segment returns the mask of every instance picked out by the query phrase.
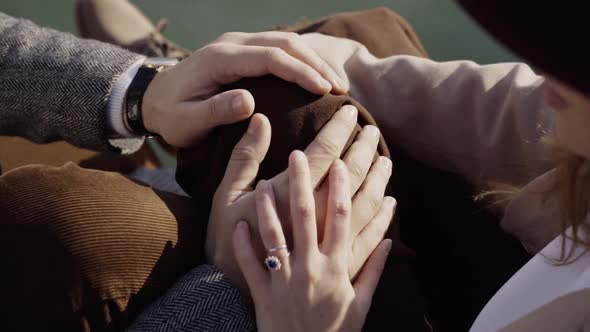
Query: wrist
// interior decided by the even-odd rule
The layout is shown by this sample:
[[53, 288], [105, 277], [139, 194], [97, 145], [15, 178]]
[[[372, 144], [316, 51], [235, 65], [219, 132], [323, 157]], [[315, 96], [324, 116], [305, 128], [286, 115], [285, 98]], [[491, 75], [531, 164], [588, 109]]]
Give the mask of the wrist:
[[158, 134], [156, 110], [152, 101], [155, 99], [151, 96], [157, 92], [150, 89], [152, 83], [161, 72], [170, 67], [175, 65], [178, 61], [176, 59], [160, 58], [147, 58], [138, 70], [127, 91], [125, 103], [124, 118], [126, 127], [132, 132], [137, 135], [142, 135], [151, 136]]
[[142, 101], [143, 123], [144, 126], [147, 131], [161, 135], [160, 129], [158, 127], [159, 119], [156, 103], [158, 99], [158, 92], [156, 86], [158, 86], [152, 83], [159, 78], [162, 73], [157, 73], [152, 82], [147, 87]]

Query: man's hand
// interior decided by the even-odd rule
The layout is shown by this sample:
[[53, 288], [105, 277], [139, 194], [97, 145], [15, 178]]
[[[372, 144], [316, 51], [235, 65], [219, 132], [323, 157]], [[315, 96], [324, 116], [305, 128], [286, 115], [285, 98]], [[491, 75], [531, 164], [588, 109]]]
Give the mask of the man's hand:
[[[209, 221], [207, 240], [207, 255], [240, 289], [246, 289], [244, 281], [233, 254], [231, 243], [231, 235], [238, 221], [243, 220], [248, 222], [252, 230], [251, 234], [256, 237], [253, 242], [261, 259], [266, 254], [259, 238], [254, 194], [252, 186], [258, 171], [259, 164], [264, 158], [270, 144], [270, 125], [266, 117], [257, 113], [252, 119], [248, 131], [234, 149], [224, 177], [215, 195]], [[394, 199], [384, 197], [385, 188], [391, 173], [391, 161], [383, 157], [371, 165], [378, 143], [379, 133], [376, 127], [367, 126], [357, 137], [355, 142], [348, 150], [343, 159], [349, 171], [353, 206], [351, 227], [349, 235], [352, 246], [349, 268], [350, 277], [355, 277], [375, 247], [374, 238], [383, 238], [392, 216], [395, 205]], [[319, 220], [324, 220], [328, 188], [328, 184], [322, 181], [334, 161], [339, 158], [353, 129], [357, 122], [357, 110], [351, 106], [345, 106], [334, 115], [304, 152], [309, 161], [312, 185], [315, 190], [316, 212]], [[283, 227], [287, 238], [291, 239], [289, 185], [286, 171], [269, 180], [276, 197], [277, 212], [284, 223]], [[320, 224], [319, 238], [322, 238], [323, 224]], [[370, 223], [374, 218], [379, 221]]]
[[187, 147], [194, 144], [216, 126], [238, 122], [251, 116], [254, 110], [255, 103], [251, 94], [245, 90], [235, 90], [219, 93], [221, 85], [227, 84], [246, 77], [253, 77], [272, 74], [288, 81], [294, 82], [313, 93], [324, 94], [329, 92], [342, 93], [347, 91], [348, 85], [310, 48], [300, 41], [300, 36], [294, 33], [280, 32], [263, 32], [261, 33], [226, 33], [210, 44], [196, 51], [189, 57], [175, 66], [158, 73], [147, 89], [143, 101], [144, 125], [146, 129], [163, 137], [166, 142], [175, 147]]

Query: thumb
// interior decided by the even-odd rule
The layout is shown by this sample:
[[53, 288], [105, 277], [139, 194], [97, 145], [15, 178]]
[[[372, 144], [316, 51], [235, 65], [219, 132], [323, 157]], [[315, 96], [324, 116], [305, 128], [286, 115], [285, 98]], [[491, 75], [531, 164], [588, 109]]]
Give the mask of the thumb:
[[259, 113], [252, 115], [248, 128], [246, 132], [234, 148], [229, 160], [224, 177], [218, 189], [218, 194], [224, 195], [228, 203], [232, 203], [245, 192], [253, 190], [252, 186], [258, 172], [260, 163], [262, 162], [269, 148], [271, 136], [271, 128], [267, 117]]
[[365, 313], [368, 313], [375, 290], [378, 284], [385, 266], [392, 244], [391, 239], [386, 239], [381, 242], [369, 257], [361, 272], [354, 283], [354, 287], [359, 306], [363, 309]]
[[201, 108], [194, 113], [202, 122], [205, 118], [206, 127], [211, 128], [226, 124], [231, 124], [246, 119], [252, 115], [255, 105], [254, 99], [249, 91], [241, 89], [236, 90], [232, 90], [220, 93], [204, 101], [198, 103], [198, 108]]

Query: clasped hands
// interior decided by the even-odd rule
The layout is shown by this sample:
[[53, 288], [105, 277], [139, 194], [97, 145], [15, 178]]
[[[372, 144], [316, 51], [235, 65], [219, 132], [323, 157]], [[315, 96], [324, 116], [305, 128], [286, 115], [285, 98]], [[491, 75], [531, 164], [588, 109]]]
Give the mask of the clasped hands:
[[[357, 110], [351, 106], [343, 106], [320, 131], [304, 152], [294, 151], [290, 156], [288, 169], [269, 180], [262, 180], [252, 189], [259, 167], [270, 145], [271, 128], [267, 118], [261, 114], [254, 115], [245, 134], [234, 148], [223, 179], [214, 197], [209, 221], [206, 247], [209, 258], [246, 296], [250, 295], [254, 303], [259, 331], [358, 331], [362, 328], [391, 246], [391, 240], [382, 240], [393, 216], [396, 202], [392, 197], [384, 197], [385, 188], [392, 171], [391, 161], [383, 156], [372, 164], [380, 136], [376, 127], [366, 125], [340, 161], [340, 155], [357, 121]], [[273, 255], [274, 266], [265, 271], [263, 261], [267, 255]]]
[[[389, 241], [382, 241], [392, 218], [396, 203], [393, 198], [383, 196], [392, 170], [391, 160], [381, 157], [372, 165], [380, 134], [375, 126], [365, 126], [339, 162], [344, 148], [357, 122], [357, 109], [348, 105], [336, 112], [302, 154], [309, 171], [306, 179], [299, 177], [297, 181], [308, 182], [310, 195], [304, 200], [294, 200], [289, 188], [293, 183], [293, 166], [264, 183], [257, 191], [253, 187], [259, 166], [268, 150], [271, 137], [270, 123], [264, 115], [254, 114], [255, 102], [251, 94], [245, 90], [221, 91], [221, 86], [243, 78], [272, 74], [317, 94], [344, 93], [349, 89], [347, 79], [338, 77], [333, 69], [295, 34], [275, 31], [258, 33], [227, 33], [208, 45], [198, 50], [177, 65], [158, 73], [147, 89], [143, 99], [144, 125], [149, 131], [159, 134], [166, 142], [175, 147], [187, 147], [197, 143], [217, 126], [237, 122], [251, 117], [247, 132], [233, 150], [225, 175], [214, 197], [209, 221], [206, 248], [209, 259], [245, 294], [261, 287], [260, 283], [252, 284], [252, 269], [245, 279], [235, 254], [251, 252], [261, 268], [266, 251], [261, 238], [278, 243], [283, 239], [293, 249], [293, 224], [301, 221], [296, 216], [315, 214], [313, 221], [317, 233], [309, 236], [319, 243], [324, 242], [324, 230], [329, 228], [325, 220], [330, 220], [330, 197], [334, 197], [334, 185], [325, 179], [334, 177], [331, 173], [339, 173], [339, 178], [347, 177], [347, 190], [338, 189], [350, 203], [346, 235], [339, 237], [341, 256], [345, 258], [334, 270], [328, 262], [316, 267], [318, 271], [328, 271], [347, 291], [329, 294], [318, 292], [306, 299], [310, 304], [314, 300], [323, 301], [325, 296], [349, 294], [353, 282], [366, 284], [356, 300], [338, 299], [338, 304], [354, 303], [361, 313], [354, 322], [363, 321], [373, 292], [384, 264]], [[273, 200], [272, 208], [284, 234], [279, 234], [275, 228], [261, 227], [257, 210], [257, 196], [262, 197], [260, 191], [272, 192]], [[254, 297], [258, 313], [273, 309], [272, 302], [262, 303], [260, 297]], [[319, 285], [316, 277], [308, 279], [304, 287]], [[242, 231], [231, 241], [239, 221]], [[308, 268], [304, 275], [314, 276], [314, 271]], [[247, 257], [241, 256], [242, 269]], [[366, 261], [370, 268], [363, 270]], [[304, 169], [300, 161], [298, 170]], [[332, 309], [344, 306], [332, 305]]]

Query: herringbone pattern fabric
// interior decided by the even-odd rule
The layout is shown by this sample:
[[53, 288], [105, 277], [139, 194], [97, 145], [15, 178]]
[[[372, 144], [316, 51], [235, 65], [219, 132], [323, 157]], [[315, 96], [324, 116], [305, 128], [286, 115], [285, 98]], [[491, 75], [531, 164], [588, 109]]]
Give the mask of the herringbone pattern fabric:
[[[111, 150], [115, 148], [108, 142], [107, 123], [105, 113], [111, 88], [117, 77], [140, 57], [125, 50], [96, 41], [80, 39], [72, 35], [40, 27], [27, 20], [13, 18], [0, 12], [0, 135], [11, 136], [21, 136], [38, 143], [55, 141], [63, 139], [75, 145], [94, 150]], [[134, 144], [136, 140], [129, 140], [127, 144]], [[127, 149], [123, 143], [122, 148]]]
[[128, 331], [251, 331], [255, 331], [255, 322], [243, 303], [239, 293], [231, 284], [222, 277], [222, 273], [207, 265], [201, 265], [194, 269], [186, 275], [172, 288], [143, 314], [138, 319]]

